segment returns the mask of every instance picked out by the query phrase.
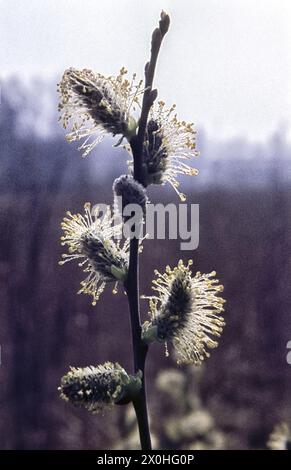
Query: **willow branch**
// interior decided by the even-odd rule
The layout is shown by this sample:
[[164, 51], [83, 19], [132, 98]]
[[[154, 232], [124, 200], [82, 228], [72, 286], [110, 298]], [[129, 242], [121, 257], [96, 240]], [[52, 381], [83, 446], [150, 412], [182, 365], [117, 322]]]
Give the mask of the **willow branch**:
[[[139, 239], [135, 237], [130, 240], [130, 250], [129, 267], [126, 288], [129, 303], [134, 361], [134, 371], [142, 370], [142, 387], [140, 392], [133, 404], [135, 409], [138, 423], [142, 450], [151, 450], [151, 441], [148, 420], [147, 403], [145, 381], [145, 364], [148, 347], [142, 340], [141, 335], [140, 305], [139, 298]], [[157, 90], [152, 89], [155, 70], [158, 56], [162, 40], [169, 27], [170, 20], [168, 15], [162, 12], [159, 27], [155, 29], [152, 35], [151, 50], [150, 60], [145, 67], [145, 91], [143, 97], [141, 113], [137, 135], [132, 138], [130, 142], [133, 156], [134, 168], [134, 179], [143, 185], [142, 170], [143, 166], [142, 153], [144, 143], [149, 112], [157, 96]]]

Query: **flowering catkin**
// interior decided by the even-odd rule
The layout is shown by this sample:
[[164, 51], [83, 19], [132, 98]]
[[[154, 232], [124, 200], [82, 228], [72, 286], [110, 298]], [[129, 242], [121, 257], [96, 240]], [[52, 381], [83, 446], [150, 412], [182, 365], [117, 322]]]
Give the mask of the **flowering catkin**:
[[80, 260], [79, 266], [84, 266], [84, 272], [89, 273], [85, 280], [81, 282], [81, 288], [78, 293], [84, 293], [92, 296], [94, 305], [103, 291], [107, 282], [112, 282], [125, 281], [127, 276], [128, 264], [128, 254], [129, 242], [125, 241], [122, 246], [120, 239], [114, 239], [114, 237], [120, 237], [122, 229], [121, 224], [114, 226], [110, 208], [107, 211], [102, 217], [98, 217], [98, 206], [96, 207], [93, 216], [91, 213], [91, 206], [89, 202], [84, 205], [85, 212], [84, 216], [80, 214], [72, 215], [69, 211], [61, 224], [64, 234], [61, 239], [63, 245], [68, 247], [68, 253], [62, 255], [62, 259], [60, 265], [72, 260]]
[[59, 387], [60, 395], [64, 400], [69, 401], [76, 406], [82, 406], [92, 412], [99, 412], [111, 407], [122, 400], [129, 400], [134, 393], [139, 390], [141, 384], [140, 379], [140, 375], [132, 376], [128, 375], [126, 371], [117, 363], [106, 362], [104, 365], [93, 366], [82, 368], [71, 368], [69, 372], [61, 378], [61, 386]]
[[71, 68], [64, 72], [62, 79], [58, 87], [60, 95], [60, 102], [59, 106], [60, 118], [65, 129], [71, 124], [71, 132], [66, 136], [69, 142], [85, 139], [79, 148], [82, 152], [82, 156], [87, 156], [102, 139], [105, 133], [108, 132], [114, 136], [120, 134], [129, 139], [136, 132], [136, 123], [134, 118], [131, 113], [135, 108], [138, 103], [139, 94], [142, 92], [141, 87], [142, 81], [136, 84], [134, 75], [131, 82], [124, 78], [127, 72], [123, 67], [117, 77], [106, 77], [100, 74], [87, 69], [79, 70]]
[[153, 288], [159, 295], [146, 297], [149, 301], [151, 320], [143, 325], [143, 337], [146, 342], [157, 340], [161, 342], [172, 342], [177, 358], [178, 363], [193, 363], [198, 365], [210, 355], [206, 348], [214, 348], [219, 344], [212, 338], [220, 336], [224, 325], [224, 321], [222, 316], [224, 300], [219, 295], [223, 288], [215, 277], [216, 273], [202, 274], [198, 271], [193, 278], [190, 270], [191, 260], [185, 266], [181, 259], [176, 267], [172, 270], [168, 265], [165, 273], [161, 274], [156, 270], [157, 279], [153, 281]]
[[175, 111], [175, 104], [169, 109], [165, 109], [165, 103], [161, 101], [151, 109], [146, 131], [145, 141], [143, 145], [143, 180], [145, 185], [154, 184], [162, 184], [168, 181], [182, 200], [186, 199], [185, 195], [178, 190], [179, 184], [177, 177], [180, 174], [193, 176], [198, 174], [198, 170], [188, 165], [185, 161], [188, 161], [199, 154], [196, 150], [196, 132], [193, 127], [193, 123], [188, 123], [178, 120]]
[[269, 438], [267, 445], [271, 450], [291, 450], [291, 434], [290, 429], [287, 423], [281, 423], [277, 425], [276, 425], [274, 429], [270, 435]]

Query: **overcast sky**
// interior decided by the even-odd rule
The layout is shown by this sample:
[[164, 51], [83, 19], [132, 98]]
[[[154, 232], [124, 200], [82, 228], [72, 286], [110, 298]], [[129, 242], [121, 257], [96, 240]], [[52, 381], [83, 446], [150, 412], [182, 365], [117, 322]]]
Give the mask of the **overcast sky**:
[[291, 96], [291, 0], [20, 0], [0, 0], [0, 74], [4, 76], [8, 74], [20, 73], [26, 76], [32, 75], [60, 73], [69, 66], [92, 68], [105, 74], [114, 74], [124, 65], [132, 72], [142, 73], [144, 62], [148, 58], [150, 34], [157, 21], [162, 8], [171, 14], [172, 25], [164, 44], [157, 70], [156, 85], [159, 89], [159, 96], [170, 104], [176, 102], [180, 115], [222, 138], [243, 134], [252, 139], [265, 139], [271, 133], [290, 120]]

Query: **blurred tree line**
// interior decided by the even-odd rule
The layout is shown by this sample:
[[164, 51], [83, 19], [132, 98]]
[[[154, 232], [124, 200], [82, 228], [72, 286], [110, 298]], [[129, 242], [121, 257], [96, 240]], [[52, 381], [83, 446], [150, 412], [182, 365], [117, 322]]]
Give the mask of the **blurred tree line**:
[[[1, 346], [0, 389], [1, 413], [0, 428], [2, 449], [63, 449], [113, 448], [120, 441], [125, 417], [122, 406], [105, 416], [92, 416], [83, 410], [74, 410], [59, 399], [57, 389], [60, 378], [70, 365], [81, 366], [112, 360], [130, 368], [130, 346], [127, 302], [122, 290], [114, 297], [107, 290], [95, 308], [91, 306], [89, 297], [75, 295], [82, 275], [78, 266], [68, 265], [61, 268], [58, 264], [62, 251], [59, 241], [61, 220], [66, 210], [80, 211], [85, 201], [112, 203], [111, 187], [115, 177], [126, 171], [126, 155], [122, 149], [112, 149], [109, 141], [102, 143], [91, 158], [82, 161], [75, 147], [67, 144], [60, 129], [42, 134], [43, 117], [39, 110], [42, 87], [38, 83], [32, 97], [27, 95], [13, 79], [2, 91], [0, 110], [0, 226], [0, 340]], [[199, 405], [208, 410], [223, 436], [223, 447], [228, 448], [262, 448], [274, 424], [283, 419], [291, 422], [291, 407], [289, 397], [291, 370], [286, 361], [286, 344], [291, 338], [290, 298], [291, 250], [291, 204], [290, 147], [282, 131], [273, 136], [265, 145], [252, 144], [244, 139], [221, 143], [209, 141], [202, 131], [199, 141], [201, 156], [197, 161], [200, 175], [182, 183], [188, 185], [189, 203], [200, 203], [200, 246], [194, 253], [180, 252], [179, 241], [146, 241], [142, 258], [141, 280], [143, 293], [148, 293], [154, 269], [192, 257], [197, 270], [208, 272], [215, 269], [225, 287], [226, 309], [226, 328], [218, 348], [204, 367], [196, 388], [192, 378], [190, 389], [194, 396], [199, 392]], [[164, 355], [163, 346], [154, 346], [149, 356], [148, 367], [152, 422], [161, 445], [186, 447], [182, 442], [172, 444], [162, 433], [163, 426], [154, 426], [173, 415], [173, 410], [161, 403], [161, 396], [153, 391], [160, 371], [175, 366]], [[176, 194], [165, 188], [150, 188], [151, 202], [173, 202]], [[146, 303], [142, 311], [146, 318]], [[206, 158], [217, 154], [218, 159]], [[58, 120], [54, 113], [52, 123]]]

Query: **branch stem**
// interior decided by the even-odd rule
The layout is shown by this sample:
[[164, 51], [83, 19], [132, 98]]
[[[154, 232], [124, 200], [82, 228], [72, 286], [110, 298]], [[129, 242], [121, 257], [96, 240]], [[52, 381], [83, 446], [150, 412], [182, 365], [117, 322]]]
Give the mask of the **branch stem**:
[[[151, 450], [151, 440], [149, 428], [147, 406], [145, 379], [145, 363], [148, 350], [148, 346], [142, 341], [141, 334], [140, 304], [139, 299], [139, 240], [133, 237], [130, 242], [130, 251], [128, 277], [126, 283], [126, 290], [128, 298], [130, 312], [132, 339], [134, 362], [134, 372], [142, 371], [142, 386], [139, 394], [136, 398], [133, 403], [137, 418], [138, 425], [142, 450]], [[151, 107], [157, 96], [157, 91], [152, 89], [153, 80], [158, 56], [162, 40], [168, 29], [169, 25], [169, 16], [162, 12], [159, 27], [155, 29], [152, 35], [151, 52], [150, 60], [145, 67], [145, 91], [143, 97], [141, 113], [137, 135], [133, 137], [130, 142], [133, 156], [134, 168], [134, 179], [143, 185], [143, 168], [142, 153], [146, 132], [148, 117]]]

